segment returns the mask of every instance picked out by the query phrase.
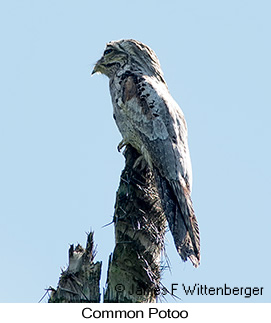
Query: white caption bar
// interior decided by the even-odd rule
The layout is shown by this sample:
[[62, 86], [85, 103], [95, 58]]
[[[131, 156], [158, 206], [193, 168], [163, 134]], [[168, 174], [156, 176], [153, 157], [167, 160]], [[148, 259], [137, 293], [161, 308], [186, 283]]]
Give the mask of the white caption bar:
[[94, 322], [98, 323], [103, 322], [119, 321], [124, 322], [134, 322], [143, 320], [157, 322], [155, 321], [168, 322], [216, 322], [259, 322], [263, 323], [267, 322], [271, 322], [270, 304], [251, 303], [245, 304], [241, 303], [237, 304], [225, 303], [226, 304], [208, 303], [195, 304], [190, 303], [186, 304], [182, 303], [126, 304], [97, 304], [93, 303], [71, 304], [0, 304], [0, 322], [10, 323], [17, 322], [25, 322], [29, 323], [44, 322], [60, 322], [71, 323], [85, 322], [87, 323]]

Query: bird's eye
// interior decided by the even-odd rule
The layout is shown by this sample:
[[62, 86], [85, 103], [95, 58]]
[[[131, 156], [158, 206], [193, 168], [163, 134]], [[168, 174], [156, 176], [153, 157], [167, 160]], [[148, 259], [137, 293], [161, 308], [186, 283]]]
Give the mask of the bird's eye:
[[104, 51], [104, 55], [106, 55], [112, 52], [114, 50], [112, 49], [108, 49]]

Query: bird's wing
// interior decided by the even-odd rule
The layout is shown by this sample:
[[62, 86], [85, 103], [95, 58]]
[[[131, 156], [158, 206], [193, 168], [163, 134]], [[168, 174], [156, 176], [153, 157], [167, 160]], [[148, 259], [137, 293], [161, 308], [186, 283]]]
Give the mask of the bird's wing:
[[[163, 164], [161, 169], [162, 175], [169, 179], [177, 179], [181, 176], [186, 181], [187, 186], [191, 187], [191, 178], [192, 176], [190, 159], [187, 142], [187, 132], [186, 123], [182, 111], [173, 99], [164, 85], [155, 81], [150, 78], [141, 78], [140, 82], [129, 76], [123, 84], [123, 92], [122, 99], [127, 108], [127, 113], [126, 117], [133, 123], [133, 127], [138, 130], [143, 142], [150, 145], [148, 151], [153, 151], [152, 160], [157, 166], [162, 162]], [[161, 160], [162, 155], [165, 157]]]
[[183, 114], [181, 110], [169, 93], [166, 86], [149, 77], [143, 77], [137, 78], [132, 75], [127, 78], [123, 84], [123, 92], [122, 99], [127, 113], [127, 117], [140, 138], [143, 145], [140, 150], [147, 160], [150, 160], [153, 165], [168, 182], [178, 202], [180, 214], [169, 222], [171, 228], [177, 249], [182, 248], [183, 241], [177, 241], [176, 231], [180, 226], [180, 222], [184, 222], [193, 246], [195, 256], [199, 261], [199, 231], [190, 196], [191, 178], [191, 166], [187, 142], [187, 129]]

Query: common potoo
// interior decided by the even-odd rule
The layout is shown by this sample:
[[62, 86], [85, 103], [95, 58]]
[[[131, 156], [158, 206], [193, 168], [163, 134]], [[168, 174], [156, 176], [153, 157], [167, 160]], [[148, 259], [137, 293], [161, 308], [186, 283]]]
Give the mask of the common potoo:
[[[171, 195], [166, 197], [162, 201], [170, 229], [172, 233], [177, 250], [183, 260], [190, 258], [194, 266], [198, 266], [200, 259], [200, 244], [198, 223], [195, 216], [191, 199], [192, 179], [192, 173], [190, 157], [187, 140], [187, 125], [182, 111], [170, 94], [161, 69], [159, 61], [153, 50], [139, 41], [130, 39], [115, 41], [108, 43], [102, 57], [95, 65], [93, 73], [99, 72], [109, 77], [110, 90], [113, 106], [113, 116], [124, 140], [119, 144], [119, 149], [128, 144], [134, 147], [143, 157], [151, 168], [155, 168], [171, 190]], [[174, 202], [175, 208], [169, 207]]]

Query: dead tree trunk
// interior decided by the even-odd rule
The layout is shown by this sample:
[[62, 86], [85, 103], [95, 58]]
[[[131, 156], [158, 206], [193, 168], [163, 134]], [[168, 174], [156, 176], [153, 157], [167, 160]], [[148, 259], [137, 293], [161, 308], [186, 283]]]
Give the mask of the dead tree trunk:
[[56, 290], [52, 290], [49, 302], [53, 303], [76, 303], [87, 302], [100, 303], [100, 290], [99, 288], [101, 272], [101, 262], [94, 263], [95, 251], [93, 237], [93, 231], [88, 234], [86, 250], [78, 244], [75, 249], [73, 245], [70, 246], [69, 253], [69, 267], [62, 273]]
[[166, 220], [161, 205], [153, 173], [144, 160], [131, 146], [127, 146], [125, 153], [126, 165], [122, 173], [119, 187], [116, 199], [114, 220], [115, 226], [115, 235], [116, 245], [112, 256], [110, 256], [107, 281], [107, 287], [104, 299], [105, 302], [154, 302], [159, 291], [161, 266], [160, 262], [161, 254], [164, 244], [164, 236], [166, 225]]
[[[160, 290], [161, 266], [161, 255], [164, 245], [164, 237], [166, 226], [166, 220], [161, 203], [161, 193], [155, 170], [151, 170], [143, 159], [133, 147], [127, 146], [124, 153], [126, 161], [125, 168], [122, 173], [116, 197], [114, 220], [115, 230], [115, 247], [113, 253], [109, 258], [106, 289], [104, 295], [104, 302], [155, 302]], [[79, 245], [73, 251], [73, 245], [69, 252], [69, 267], [61, 276], [57, 290], [52, 292], [50, 302], [100, 302], [99, 284], [101, 269], [101, 262], [93, 263], [94, 256], [93, 245], [93, 234], [89, 234], [87, 246], [85, 250]]]

